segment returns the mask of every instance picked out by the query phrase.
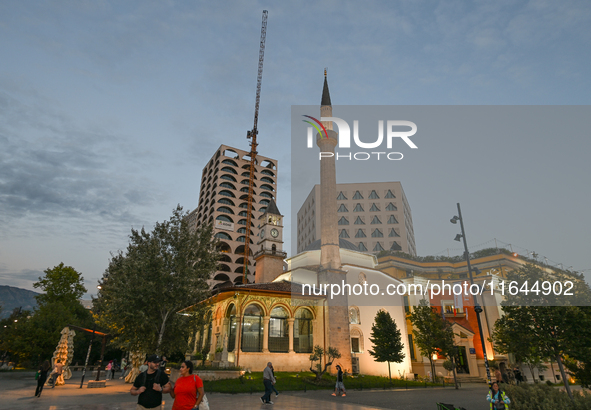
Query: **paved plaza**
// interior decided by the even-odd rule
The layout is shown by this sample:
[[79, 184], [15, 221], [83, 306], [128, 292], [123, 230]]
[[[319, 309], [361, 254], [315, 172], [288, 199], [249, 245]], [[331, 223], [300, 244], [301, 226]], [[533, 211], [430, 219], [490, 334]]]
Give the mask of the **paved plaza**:
[[[438, 401], [464, 407], [468, 410], [487, 409], [486, 398], [487, 388], [485, 384], [468, 384], [457, 390], [448, 387], [384, 390], [350, 390], [346, 398], [333, 397], [328, 390], [302, 392], [281, 392], [281, 386], [277, 386], [281, 393], [278, 398], [272, 397], [274, 405], [262, 405], [258, 397], [263, 393], [243, 394], [227, 394], [207, 393], [211, 410], [230, 409], [236, 410], [265, 409], [283, 410], [300, 409], [306, 410], [317, 409], [335, 410], [374, 409], [436, 410]], [[0, 392], [0, 408], [4, 410], [73, 410], [77, 409], [100, 410], [135, 409], [137, 398], [129, 394], [130, 385], [118, 379], [107, 382], [107, 388], [96, 389], [80, 388], [81, 372], [76, 372], [65, 386], [59, 386], [54, 389], [45, 387], [40, 398], [34, 397], [36, 383], [33, 372], [15, 372], [13, 373], [0, 373], [0, 381], [2, 385]], [[172, 409], [172, 398], [165, 394], [162, 410]]]

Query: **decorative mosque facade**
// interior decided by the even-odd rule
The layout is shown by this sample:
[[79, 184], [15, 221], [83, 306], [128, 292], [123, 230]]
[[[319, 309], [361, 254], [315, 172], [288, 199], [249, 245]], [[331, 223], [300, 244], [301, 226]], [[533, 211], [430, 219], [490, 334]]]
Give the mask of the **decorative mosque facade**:
[[[334, 211], [337, 205], [335, 161], [333, 157], [321, 160], [320, 178], [321, 222], [320, 239], [310, 244], [301, 252], [286, 260], [286, 254], [283, 250], [283, 218], [273, 200], [259, 219], [260, 231], [258, 243], [253, 247], [256, 270], [254, 283], [234, 284], [218, 288], [213, 296], [203, 302], [209, 306], [207, 324], [195, 335], [193, 355], [207, 349], [208, 360], [221, 366], [238, 366], [255, 370], [263, 369], [270, 360], [277, 371], [305, 371], [310, 368], [310, 356], [316, 344], [326, 350], [330, 347], [336, 348], [342, 356], [332, 365], [340, 364], [347, 372], [380, 375], [388, 375], [388, 363], [375, 361], [369, 353], [372, 347], [369, 337], [378, 310], [386, 310], [397, 323], [405, 349], [405, 359], [400, 363], [390, 363], [392, 374], [409, 375], [412, 371], [403, 296], [388, 296], [388, 306], [383, 305], [384, 298], [344, 293], [335, 296], [318, 291], [321, 287], [334, 285], [360, 287], [375, 283], [383, 290], [389, 285], [396, 286], [404, 282], [377, 269], [378, 262], [375, 255], [359, 252], [356, 246], [339, 237], [337, 215]], [[332, 128], [332, 122], [323, 122], [328, 136], [317, 135], [317, 144], [323, 152], [334, 151], [338, 138], [337, 133]], [[320, 117], [332, 117], [332, 109], [325, 71]]]

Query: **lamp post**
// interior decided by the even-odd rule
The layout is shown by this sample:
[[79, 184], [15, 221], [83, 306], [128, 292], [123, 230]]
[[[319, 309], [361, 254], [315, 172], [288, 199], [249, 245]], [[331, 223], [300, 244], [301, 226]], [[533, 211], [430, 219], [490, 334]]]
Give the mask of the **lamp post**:
[[[470, 281], [470, 285], [474, 285], [472, 270], [465, 231], [461, 212], [460, 203], [457, 203], [458, 212], [458, 216], [454, 216], [450, 221], [452, 224], [456, 224], [459, 219], [460, 223], [461, 229], [461, 234], [457, 234], [454, 240], [459, 241], [463, 238], [465, 253], [464, 253], [467, 264]], [[478, 303], [476, 295], [472, 295], [473, 297], [474, 309], [476, 313], [477, 320], [481, 342], [488, 383], [490, 386], [491, 380], [490, 370], [486, 351], [486, 347], [482, 327], [480, 315], [483, 311], [482, 307]]]

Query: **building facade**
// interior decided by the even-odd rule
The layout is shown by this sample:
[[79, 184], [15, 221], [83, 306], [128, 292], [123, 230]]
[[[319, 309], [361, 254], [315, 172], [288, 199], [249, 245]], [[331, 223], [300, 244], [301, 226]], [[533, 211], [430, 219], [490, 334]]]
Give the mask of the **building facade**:
[[[416, 255], [416, 248], [411, 210], [400, 182], [374, 182], [372, 183], [348, 183], [336, 184], [336, 209], [339, 238], [344, 239], [354, 244], [360, 252], [377, 253], [384, 250], [402, 251], [411, 255]], [[299, 210], [297, 216], [297, 251], [301, 252], [310, 244], [320, 237], [321, 226], [320, 203], [320, 185], [315, 185]]]
[[[215, 237], [219, 239], [219, 248], [222, 254], [218, 270], [213, 274], [209, 282], [211, 287], [215, 287], [227, 282], [242, 283], [244, 271], [244, 261], [249, 175], [250, 171], [250, 153], [233, 147], [221, 145], [203, 169], [198, 207], [188, 215], [189, 224], [193, 228], [213, 223]], [[254, 268], [256, 263], [253, 257], [259, 236], [258, 220], [266, 210], [270, 203], [276, 200], [277, 186], [277, 160], [257, 155], [254, 178], [252, 211], [247, 280], [254, 283]]]

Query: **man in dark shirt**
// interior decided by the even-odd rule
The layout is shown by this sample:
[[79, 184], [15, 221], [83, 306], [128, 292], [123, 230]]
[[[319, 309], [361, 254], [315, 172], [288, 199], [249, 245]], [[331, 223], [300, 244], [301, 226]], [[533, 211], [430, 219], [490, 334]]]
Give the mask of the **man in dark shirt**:
[[168, 376], [158, 368], [161, 360], [159, 356], [153, 354], [147, 358], [148, 364], [148, 370], [138, 375], [135, 380], [133, 386], [130, 391], [131, 395], [139, 395], [136, 410], [152, 409], [161, 407], [163, 393], [169, 393], [171, 389]]

